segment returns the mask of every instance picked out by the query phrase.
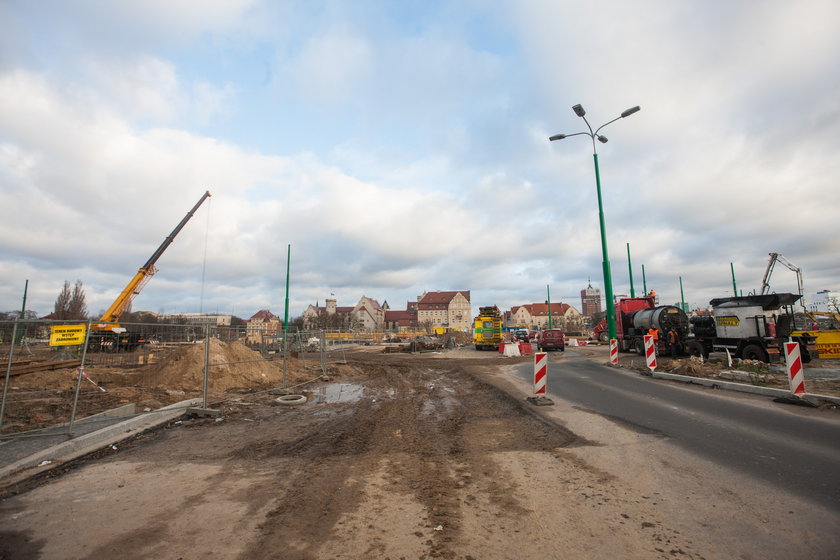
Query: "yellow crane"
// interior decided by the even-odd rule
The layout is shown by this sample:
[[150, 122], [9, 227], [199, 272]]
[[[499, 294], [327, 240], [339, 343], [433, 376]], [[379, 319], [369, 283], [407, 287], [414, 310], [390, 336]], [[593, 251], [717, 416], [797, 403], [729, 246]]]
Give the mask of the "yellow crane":
[[175, 237], [192, 217], [204, 201], [212, 195], [207, 190], [194, 206], [181, 221], [128, 283], [121, 293], [102, 315], [97, 323], [92, 326], [92, 331], [122, 333], [126, 331], [117, 323], [133, 299], [157, 271], [154, 266], [156, 262], [173, 241]]

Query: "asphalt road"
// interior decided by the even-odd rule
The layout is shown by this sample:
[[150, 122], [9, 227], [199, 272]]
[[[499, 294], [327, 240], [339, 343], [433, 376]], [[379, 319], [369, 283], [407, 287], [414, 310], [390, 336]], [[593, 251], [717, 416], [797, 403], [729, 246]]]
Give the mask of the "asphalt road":
[[[833, 411], [815, 410], [774, 402], [769, 398], [696, 387], [644, 377], [638, 373], [615, 369], [575, 356], [572, 350], [562, 359], [548, 360], [548, 397], [562, 399], [637, 431], [657, 434], [688, 451], [720, 465], [792, 491], [801, 497], [840, 512], [840, 415]], [[526, 380], [533, 380], [533, 364], [524, 364], [516, 369], [517, 375]]]

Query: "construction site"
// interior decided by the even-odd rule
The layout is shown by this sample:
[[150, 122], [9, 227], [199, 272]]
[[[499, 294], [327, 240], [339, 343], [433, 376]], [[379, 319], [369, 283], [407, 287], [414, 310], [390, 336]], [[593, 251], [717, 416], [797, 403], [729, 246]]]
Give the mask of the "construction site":
[[[27, 359], [14, 362], [6, 394], [0, 457], [22, 469], [4, 475], [0, 557], [7, 558], [182, 558], [209, 555], [219, 558], [490, 558], [535, 557], [547, 546], [565, 551], [560, 557], [585, 557], [596, 540], [608, 551], [620, 541], [629, 558], [720, 558], [712, 534], [687, 530], [685, 519], [672, 517], [641, 496], [656, 496], [664, 506], [668, 492], [656, 483], [642, 493], [621, 486], [624, 474], [608, 473], [585, 457], [600, 444], [544, 414], [538, 414], [521, 398], [530, 391], [510, 377], [511, 368], [531, 364], [532, 356], [506, 358], [502, 354], [476, 351], [471, 344], [403, 343], [304, 345], [288, 352], [263, 352], [213, 336], [193, 343], [145, 345], [115, 354], [88, 354], [85, 365], [41, 360], [49, 348], [33, 346]], [[154, 416], [174, 404], [178, 414], [150, 429], [130, 429], [70, 456], [45, 457], [38, 436], [71, 441], [85, 431], [85, 419], [129, 405], [110, 422]], [[734, 373], [723, 360], [663, 359], [659, 368], [686, 376], [782, 388], [787, 377], [767, 364], [741, 362]], [[831, 359], [809, 369], [808, 392], [840, 396], [839, 364]], [[606, 365], [609, 347], [578, 340], [557, 361], [573, 355]], [[631, 374], [646, 369], [637, 355], [622, 354], [619, 368]], [[39, 462], [28, 465], [13, 453], [21, 441]], [[536, 511], [563, 530], [547, 532]], [[835, 414], [836, 406], [826, 400], [821, 414]], [[718, 495], [703, 507], [726, 507]], [[540, 488], [553, 488], [553, 500]]]
[[[155, 270], [155, 262], [207, 196], [206, 192], [97, 321], [17, 321], [0, 324], [0, 356], [6, 365], [0, 409], [0, 559], [114, 558], [387, 559], [626, 558], [833, 558], [840, 546], [835, 536], [801, 544], [798, 531], [806, 527], [821, 533], [838, 518], [833, 509], [794, 497], [780, 505], [768, 487], [699, 460], [661, 434], [563, 400], [564, 373], [591, 368], [606, 379], [645, 379], [646, 383], [681, 385], [696, 393], [728, 392], [722, 399], [748, 407], [766, 407], [770, 396], [786, 396], [790, 380], [779, 353], [785, 339], [802, 351], [805, 393], [795, 399], [814, 421], [836, 423], [840, 402], [840, 360], [832, 358], [830, 330], [795, 331], [792, 306], [802, 295], [766, 294], [712, 300], [712, 322], [690, 322], [683, 309], [659, 305], [654, 296], [621, 299], [616, 306], [617, 337], [602, 343], [600, 334], [520, 342], [504, 338], [497, 307], [482, 307], [472, 332], [342, 332], [281, 330], [249, 345], [243, 332], [220, 326], [130, 324], [120, 319]], [[557, 399], [550, 408], [532, 406], [536, 371], [534, 351], [550, 345]], [[665, 346], [656, 350], [660, 361], [651, 369], [649, 329], [679, 330], [680, 346], [669, 359]], [[743, 533], [765, 524], [775, 539], [743, 541]], [[783, 512], [798, 513], [794, 525]], [[804, 555], [789, 554], [796, 545]]]

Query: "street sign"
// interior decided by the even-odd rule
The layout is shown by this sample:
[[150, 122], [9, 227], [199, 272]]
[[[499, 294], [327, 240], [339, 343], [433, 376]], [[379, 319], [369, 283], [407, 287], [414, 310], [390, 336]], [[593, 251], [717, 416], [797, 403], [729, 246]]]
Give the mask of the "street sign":
[[85, 340], [86, 328], [86, 324], [79, 324], [77, 325], [56, 325], [51, 328], [50, 339], [49, 346], [78, 345], [83, 344]]

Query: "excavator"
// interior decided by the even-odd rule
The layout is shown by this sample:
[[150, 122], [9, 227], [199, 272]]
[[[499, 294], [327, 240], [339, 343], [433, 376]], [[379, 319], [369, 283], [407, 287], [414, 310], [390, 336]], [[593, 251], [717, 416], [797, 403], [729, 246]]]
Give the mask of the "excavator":
[[89, 350], [100, 351], [132, 350], [139, 345], [143, 344], [147, 341], [136, 333], [130, 333], [124, 328], [119, 325], [119, 320], [130, 304], [157, 271], [155, 264], [177, 235], [195, 213], [205, 200], [212, 195], [207, 190], [198, 201], [133, 277], [115, 300], [91, 328]]

